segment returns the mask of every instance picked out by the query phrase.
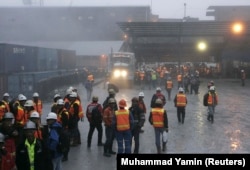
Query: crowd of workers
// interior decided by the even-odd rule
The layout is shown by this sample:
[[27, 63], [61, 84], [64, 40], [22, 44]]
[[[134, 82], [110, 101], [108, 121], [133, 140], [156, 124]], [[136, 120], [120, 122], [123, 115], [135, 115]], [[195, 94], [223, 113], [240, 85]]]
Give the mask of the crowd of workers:
[[[29, 99], [24, 95], [20, 93], [16, 99], [9, 101], [9, 94], [5, 93], [0, 104], [0, 170], [29, 169], [39, 170], [40, 169], [62, 170], [62, 161], [67, 161], [70, 148], [81, 144], [81, 134], [78, 126], [78, 122], [83, 120], [85, 115], [89, 123], [89, 130], [87, 140], [87, 146], [90, 150], [92, 143], [92, 138], [95, 128], [98, 132], [98, 137], [97, 146], [103, 147], [103, 155], [108, 158], [117, 153], [132, 153], [136, 154], [140, 153], [140, 133], [143, 133], [143, 127], [146, 120], [146, 114], [149, 109], [148, 121], [153, 126], [155, 135], [155, 143], [158, 154], [166, 151], [168, 127], [168, 120], [167, 111], [164, 107], [167, 101], [173, 100], [177, 111], [177, 120], [179, 124], [184, 124], [185, 116], [185, 108], [188, 103], [186, 94], [199, 94], [199, 72], [197, 71], [190, 75], [187, 73], [177, 73], [176, 79], [178, 92], [173, 98], [171, 95], [171, 91], [174, 86], [173, 79], [170, 73], [163, 69], [163, 75], [157, 73], [156, 71], [152, 70], [150, 76], [155, 82], [151, 83], [149, 88], [155, 88], [156, 91], [151, 100], [150, 107], [148, 110], [144, 101], [144, 95], [143, 90], [147, 83], [142, 81], [140, 83], [141, 92], [136, 96], [131, 99], [131, 106], [127, 106], [127, 102], [124, 99], [116, 100], [116, 92], [111, 85], [108, 89], [108, 95], [103, 103], [99, 103], [99, 96], [92, 96], [93, 84], [94, 80], [93, 76], [89, 76], [85, 84], [88, 94], [87, 98], [90, 103], [86, 106], [86, 112], [82, 106], [80, 95], [78, 95], [77, 89], [71, 86], [66, 91], [65, 97], [59, 94], [55, 94], [53, 98], [54, 102], [51, 106], [51, 110], [46, 117], [46, 125], [41, 125], [41, 117], [43, 113], [43, 103], [39, 97], [39, 93], [35, 92], [32, 99]], [[207, 120], [213, 124], [215, 108], [218, 103], [218, 96], [214, 82], [210, 81], [207, 86], [208, 90], [203, 99], [203, 105], [208, 108], [208, 113]], [[244, 86], [246, 76], [242, 69], [242, 86]], [[116, 140], [118, 149], [114, 152], [113, 145]], [[165, 88], [167, 96], [165, 96], [161, 87]], [[103, 144], [103, 130], [105, 135], [105, 141]], [[132, 152], [132, 145], [134, 139], [134, 147]]]

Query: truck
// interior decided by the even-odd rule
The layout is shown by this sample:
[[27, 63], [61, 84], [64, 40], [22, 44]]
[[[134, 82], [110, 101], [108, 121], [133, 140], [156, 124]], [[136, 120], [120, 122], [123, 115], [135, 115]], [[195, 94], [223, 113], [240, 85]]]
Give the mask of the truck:
[[136, 68], [136, 59], [134, 53], [128, 52], [113, 52], [109, 55], [108, 60], [108, 67], [109, 79], [109, 83], [111, 83], [116, 85], [119, 87], [123, 87], [132, 88], [134, 84], [134, 80]]

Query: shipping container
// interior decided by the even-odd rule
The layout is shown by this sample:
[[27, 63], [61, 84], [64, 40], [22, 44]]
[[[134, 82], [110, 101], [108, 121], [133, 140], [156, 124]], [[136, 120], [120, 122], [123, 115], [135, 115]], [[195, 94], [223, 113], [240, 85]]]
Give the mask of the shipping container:
[[0, 72], [0, 93], [1, 97], [4, 93], [8, 92], [8, 87], [7, 78], [6, 74], [1, 74]]
[[37, 51], [38, 62], [37, 67], [37, 71], [41, 71], [56, 70], [58, 69], [58, 54], [57, 49], [42, 48], [38, 48]]
[[76, 52], [72, 50], [66, 50], [58, 49], [58, 68], [59, 70], [64, 69], [75, 69], [76, 67]]

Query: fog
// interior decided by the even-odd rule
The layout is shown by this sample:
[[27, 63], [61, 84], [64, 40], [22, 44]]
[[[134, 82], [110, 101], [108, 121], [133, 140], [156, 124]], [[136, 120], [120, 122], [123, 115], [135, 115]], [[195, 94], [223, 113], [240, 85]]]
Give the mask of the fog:
[[[46, 6], [140, 6], [144, 5], [152, 7], [152, 13], [157, 15], [161, 18], [183, 18], [184, 15], [192, 17], [198, 17], [203, 20], [211, 18], [206, 16], [206, 9], [210, 6], [243, 6], [250, 5], [250, 0], [174, 0], [170, 1], [166, 0], [125, 0], [127, 1], [121, 0], [7, 0], [9, 1], [4, 0], [0, 0], [0, 6], [19, 6], [23, 5], [23, 2], [32, 2], [32, 6], [41, 6], [39, 5]], [[183, 5], [186, 4], [186, 6]]]

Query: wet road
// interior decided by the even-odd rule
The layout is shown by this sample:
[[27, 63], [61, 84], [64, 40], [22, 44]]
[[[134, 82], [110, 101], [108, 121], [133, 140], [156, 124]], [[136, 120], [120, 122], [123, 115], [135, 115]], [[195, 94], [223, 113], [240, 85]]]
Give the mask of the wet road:
[[[169, 122], [169, 133], [166, 153], [250, 153], [250, 106], [250, 88], [249, 81], [246, 81], [246, 86], [242, 87], [239, 80], [214, 80], [219, 98], [219, 105], [215, 108], [214, 123], [212, 124], [207, 121], [206, 112], [207, 114], [207, 108], [203, 106], [203, 96], [207, 90], [207, 84], [208, 80], [203, 79], [200, 88], [200, 94], [196, 95], [187, 94], [188, 104], [186, 108], [186, 116], [184, 124], [177, 124], [177, 114], [173, 101], [168, 101], [164, 108], [167, 110]], [[97, 131], [94, 132], [91, 149], [87, 149], [87, 143], [88, 123], [86, 118], [83, 122], [79, 122], [79, 126], [81, 131], [82, 144], [79, 146], [71, 148], [68, 161], [63, 163], [63, 170], [77, 169], [86, 169], [84, 170], [93, 169], [102, 169], [107, 170], [116, 169], [116, 155], [109, 158], [103, 157], [103, 147], [97, 147]], [[140, 153], [156, 153], [156, 148], [154, 142], [154, 134], [153, 127], [149, 124], [148, 120], [150, 101], [152, 96], [155, 92], [155, 89], [150, 90], [146, 89], [144, 90], [145, 98], [145, 102], [147, 106], [148, 113], [146, 115], [146, 121], [144, 127], [145, 132], [140, 135]], [[127, 106], [131, 105], [130, 101], [132, 97], [137, 96], [140, 91], [138, 87], [134, 89], [120, 89], [120, 92], [116, 96], [117, 101], [122, 98], [128, 101]], [[104, 85], [100, 84], [95, 86], [93, 94], [99, 96], [99, 102], [102, 103], [108, 94], [106, 90], [102, 89]], [[86, 92], [82, 85], [76, 86], [82, 99], [84, 110], [88, 103], [86, 99]], [[50, 109], [51, 103], [44, 103], [44, 109], [43, 120]], [[177, 84], [174, 83], [175, 86], [172, 92], [172, 100], [177, 92]], [[114, 150], [117, 150], [116, 141], [114, 141]], [[166, 91], [162, 88], [165, 95], [166, 95]], [[103, 143], [105, 140], [105, 136], [103, 136]]]

